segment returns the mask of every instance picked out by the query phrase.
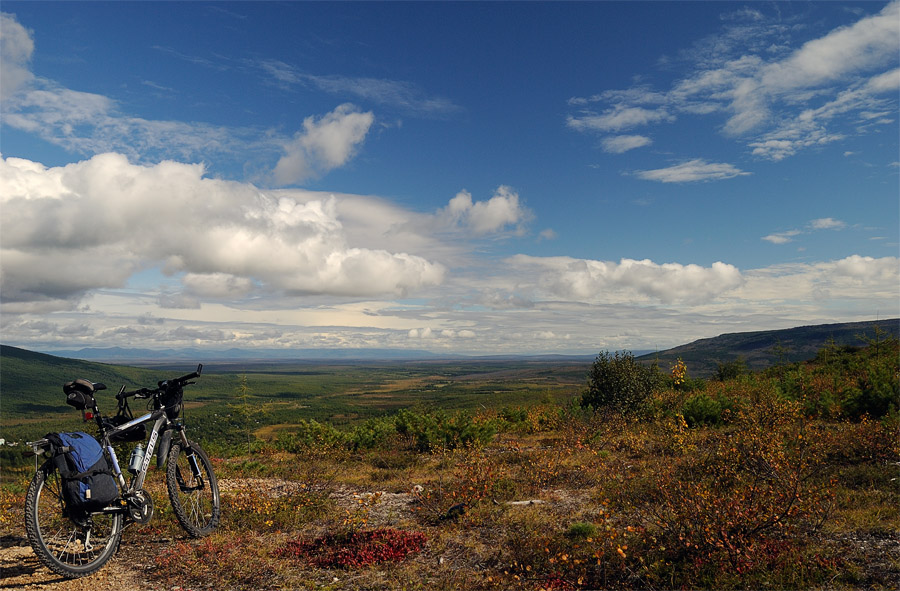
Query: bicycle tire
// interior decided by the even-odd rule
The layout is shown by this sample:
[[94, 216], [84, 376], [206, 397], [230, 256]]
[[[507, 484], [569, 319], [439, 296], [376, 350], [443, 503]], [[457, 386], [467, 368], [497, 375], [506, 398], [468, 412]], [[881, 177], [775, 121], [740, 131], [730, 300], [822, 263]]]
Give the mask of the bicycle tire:
[[25, 526], [28, 539], [39, 560], [52, 571], [66, 578], [76, 578], [85, 576], [97, 571], [116, 553], [121, 540], [123, 529], [123, 517], [121, 513], [95, 513], [74, 518], [67, 517], [65, 500], [62, 494], [62, 479], [58, 470], [51, 461], [47, 461], [36, 472], [29, 485], [25, 499]]
[[[220, 497], [217, 481], [209, 458], [198, 444], [191, 441], [186, 449], [181, 441], [173, 444], [167, 459], [167, 473], [166, 478], [169, 497], [175, 515], [182, 528], [193, 537], [202, 537], [212, 532], [218, 525], [220, 517]], [[201, 472], [199, 479], [195, 478], [189, 462], [189, 452], [193, 452]]]

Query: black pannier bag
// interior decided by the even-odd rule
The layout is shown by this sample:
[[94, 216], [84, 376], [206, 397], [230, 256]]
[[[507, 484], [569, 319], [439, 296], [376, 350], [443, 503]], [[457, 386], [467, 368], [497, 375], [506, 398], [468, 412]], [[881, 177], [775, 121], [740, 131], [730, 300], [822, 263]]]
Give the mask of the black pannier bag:
[[[144, 424], [137, 424], [121, 432], [114, 435], [110, 436], [110, 441], [119, 442], [136, 442], [146, 440], [146, 429]], [[118, 427], [134, 419], [130, 414], [125, 414], [121, 412], [113, 417], [103, 419], [104, 426], [107, 430]]]
[[[183, 393], [183, 389], [175, 385], [169, 384], [160, 395], [155, 400], [154, 408], [157, 410], [164, 409], [168, 418], [172, 420], [176, 419], [181, 411], [182, 407]], [[159, 383], [161, 388], [163, 383]]]
[[72, 406], [78, 410], [92, 409], [95, 403], [93, 395], [94, 391], [94, 387], [92, 383], [84, 379], [78, 379], [72, 382], [68, 382], [62, 387], [66, 396], [66, 403]]
[[115, 500], [120, 494], [109, 465], [100, 445], [91, 435], [83, 432], [51, 433], [45, 436], [55, 447], [53, 460], [62, 478], [62, 492], [68, 509], [77, 514], [87, 513], [101, 510]]

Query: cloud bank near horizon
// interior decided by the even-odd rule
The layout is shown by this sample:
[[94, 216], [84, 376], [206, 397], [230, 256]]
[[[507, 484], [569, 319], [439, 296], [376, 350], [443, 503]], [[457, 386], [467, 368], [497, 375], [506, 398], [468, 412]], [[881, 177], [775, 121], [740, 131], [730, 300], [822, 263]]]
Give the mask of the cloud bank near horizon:
[[[496, 263], [474, 257], [479, 242], [491, 235], [519, 232], [531, 215], [511, 188], [503, 186], [483, 202], [463, 190], [431, 214], [406, 210], [378, 198], [290, 189], [262, 190], [249, 183], [207, 178], [203, 166], [168, 161], [153, 165], [131, 164], [123, 154], [108, 153], [61, 167], [49, 167], [17, 157], [0, 160], [0, 199], [4, 214], [1, 221], [0, 289], [5, 337], [27, 339], [39, 327], [44, 345], [113, 336], [121, 343], [163, 333], [168, 342], [214, 342], [218, 346], [407, 346], [416, 340], [437, 347], [464, 344], [473, 350], [504, 350], [523, 335], [567, 331], [559, 346], [589, 348], [591, 324], [638, 325], [667, 318], [674, 312], [701, 317], [763, 315], [776, 303], [797, 317], [825, 318], [835, 304], [848, 309], [880, 301], [889, 311], [900, 276], [898, 258], [849, 256], [837, 261], [742, 270], [722, 261], [709, 266], [627, 259], [617, 262], [520, 254]], [[96, 306], [103, 308], [102, 332], [83, 323], [37, 321], [32, 315], [55, 312], [75, 318]], [[168, 278], [165, 286], [136, 287], [143, 273], [159, 270]], [[842, 221], [824, 217], [810, 222], [808, 231], [841, 229]], [[544, 328], [538, 314], [517, 319], [514, 310], [542, 311], [558, 321]], [[616, 318], [584, 319], [587, 310], [614, 307]], [[510, 318], [498, 318], [497, 311], [510, 312]]]

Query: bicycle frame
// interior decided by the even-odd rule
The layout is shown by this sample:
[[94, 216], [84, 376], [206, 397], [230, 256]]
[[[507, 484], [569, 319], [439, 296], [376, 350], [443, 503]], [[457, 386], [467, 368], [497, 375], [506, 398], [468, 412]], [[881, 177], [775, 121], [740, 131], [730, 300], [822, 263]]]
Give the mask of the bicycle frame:
[[[150, 462], [161, 432], [166, 434], [173, 428], [179, 430], [183, 442], [187, 445], [187, 439], [182, 425], [169, 419], [164, 409], [160, 409], [146, 414], [103, 433], [102, 445], [110, 455], [117, 480], [122, 491], [127, 495], [143, 488], [143, 484], [148, 470]], [[126, 483], [124, 475], [119, 465], [114, 449], [110, 443], [110, 439], [118, 433], [140, 424], [154, 420], [142, 463], [139, 469], [132, 478], [130, 485]], [[170, 437], [163, 435], [163, 444], [158, 454], [158, 466], [163, 467], [170, 444]]]

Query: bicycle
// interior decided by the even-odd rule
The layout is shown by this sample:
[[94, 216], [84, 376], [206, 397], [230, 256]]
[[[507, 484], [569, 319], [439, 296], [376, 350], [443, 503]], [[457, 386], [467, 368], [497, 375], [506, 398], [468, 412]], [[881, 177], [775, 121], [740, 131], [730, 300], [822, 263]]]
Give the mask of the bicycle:
[[[82, 411], [84, 422], [94, 420], [98, 426], [100, 444], [117, 487], [117, 498], [100, 509], [87, 511], [72, 509], [64, 493], [64, 479], [59, 467], [59, 457], [71, 449], [59, 446], [59, 437], [52, 436], [28, 443], [34, 455], [48, 458], [36, 471], [26, 493], [25, 521], [27, 537], [39, 560], [54, 572], [67, 578], [77, 578], [98, 571], [118, 550], [124, 528], [134, 523], [145, 524], [153, 517], [154, 508], [153, 499], [142, 487], [157, 443], [157, 469], [166, 468], [167, 491], [177, 521], [191, 537], [202, 537], [217, 528], [220, 516], [220, 500], [217, 480], [208, 456], [199, 445], [187, 438], [183, 421], [180, 417], [184, 387], [195, 383], [202, 370], [202, 363], [195, 372], [178, 378], [158, 382], [158, 388], [126, 392], [124, 384], [116, 396], [118, 412], [115, 417], [103, 419], [93, 393], [107, 389], [105, 385], [81, 379], [66, 384], [67, 403]], [[130, 483], [126, 481], [111, 443], [119, 441], [137, 442], [127, 468], [131, 476]], [[131, 398], [149, 400], [147, 414], [134, 419], [127, 400]], [[145, 451], [140, 444], [146, 436], [145, 424], [153, 422]]]

